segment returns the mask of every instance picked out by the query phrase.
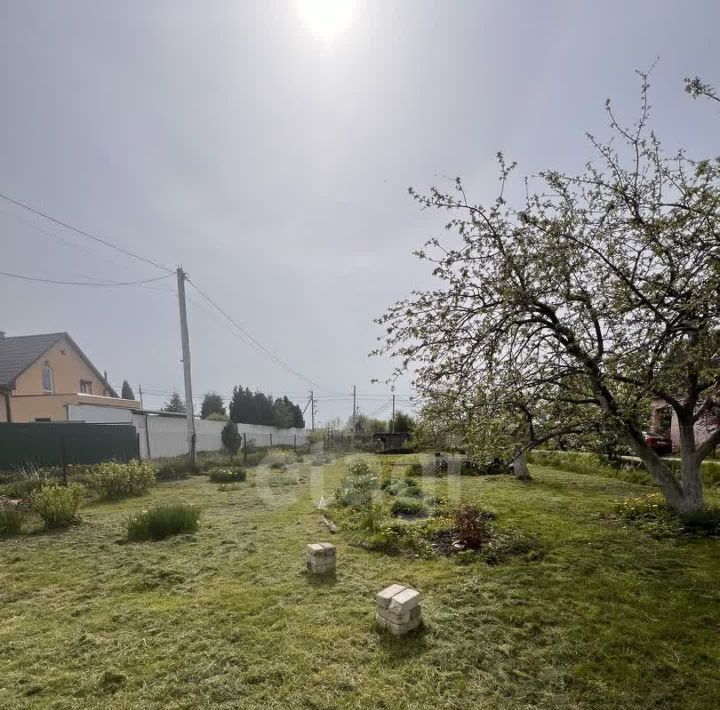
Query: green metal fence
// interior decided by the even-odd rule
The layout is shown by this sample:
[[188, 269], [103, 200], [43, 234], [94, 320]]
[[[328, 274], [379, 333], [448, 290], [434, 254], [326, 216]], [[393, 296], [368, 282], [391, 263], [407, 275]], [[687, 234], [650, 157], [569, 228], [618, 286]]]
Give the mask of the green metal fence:
[[133, 458], [139, 458], [139, 441], [134, 426], [122, 424], [92, 424], [77, 422], [40, 422], [36, 423], [0, 423], [0, 471], [7, 471], [30, 465], [41, 466], [52, 466], [66, 464], [94, 463], [112, 459], [125, 462]]

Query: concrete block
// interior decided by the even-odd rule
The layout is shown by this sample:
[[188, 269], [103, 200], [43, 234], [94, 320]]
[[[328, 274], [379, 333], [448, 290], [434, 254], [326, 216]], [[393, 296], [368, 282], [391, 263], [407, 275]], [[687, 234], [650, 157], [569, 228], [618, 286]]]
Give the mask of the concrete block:
[[336, 547], [330, 543], [314, 543], [307, 545], [307, 567], [308, 571], [314, 574], [327, 574], [335, 571], [336, 567]]
[[376, 596], [376, 622], [378, 627], [396, 636], [401, 636], [419, 627], [422, 622], [422, 616], [420, 604], [420, 593], [414, 589], [395, 584], [379, 592]]
[[401, 612], [407, 611], [419, 605], [421, 597], [419, 592], [410, 588], [406, 588], [392, 597], [388, 608]]
[[376, 603], [378, 608], [388, 608], [393, 597], [407, 588], [405, 586], [398, 584], [393, 584], [376, 595]]

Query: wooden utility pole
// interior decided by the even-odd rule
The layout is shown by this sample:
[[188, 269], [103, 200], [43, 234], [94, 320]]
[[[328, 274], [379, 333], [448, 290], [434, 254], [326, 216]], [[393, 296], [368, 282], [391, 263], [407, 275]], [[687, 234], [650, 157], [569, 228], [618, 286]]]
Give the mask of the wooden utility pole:
[[356, 430], [356, 415], [357, 411], [356, 404], [356, 387], [357, 386], [353, 385], [353, 402], [352, 425], [352, 435], [354, 440]]
[[181, 267], [177, 267], [177, 279], [182, 348], [182, 359], [184, 371], [185, 398], [188, 450], [191, 469], [195, 471], [195, 448], [196, 440], [194, 420], [191, 375], [191, 368], [188, 327], [187, 322], [185, 291], [185, 284], [186, 274]]
[[311, 411], [311, 430], [314, 431], [315, 429], [315, 408], [314, 391], [312, 390], [310, 391]]
[[392, 410], [391, 429], [391, 433], [394, 433], [395, 427], [395, 395], [393, 391], [392, 398]]
[[142, 386], [138, 384], [139, 399], [141, 407], [139, 408], [144, 409], [143, 400]]

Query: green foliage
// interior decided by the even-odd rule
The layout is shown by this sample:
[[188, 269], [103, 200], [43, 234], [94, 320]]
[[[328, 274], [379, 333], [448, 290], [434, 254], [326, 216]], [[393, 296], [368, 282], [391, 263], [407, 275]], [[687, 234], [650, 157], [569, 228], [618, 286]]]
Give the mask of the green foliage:
[[462, 504], [457, 507], [453, 513], [453, 520], [458, 537], [464, 544], [472, 549], [478, 549], [490, 541], [490, 533], [488, 529], [488, 524], [494, 517], [494, 515], [475, 506], [470, 504]]
[[397, 411], [395, 414], [394, 427], [394, 431], [398, 433], [409, 433], [413, 431], [415, 427], [415, 422], [412, 416], [401, 411]]
[[45, 528], [49, 530], [66, 528], [79, 521], [78, 510], [86, 494], [85, 488], [79, 484], [73, 483], [66, 487], [55, 483], [47, 483], [32, 494], [30, 499], [32, 511], [39, 515], [45, 524]]
[[268, 450], [262, 462], [271, 466], [279, 464], [284, 466], [292, 464], [296, 462], [297, 458], [295, 454], [292, 450], [288, 449], [273, 448]]
[[702, 511], [681, 515], [672, 510], [661, 494], [657, 492], [643, 496], [624, 499], [617, 504], [616, 511], [622, 519], [640, 528], [657, 538], [674, 537], [683, 534], [694, 536], [706, 536], [713, 537], [720, 536], [720, 506], [711, 506]]
[[372, 499], [373, 495], [378, 488], [378, 477], [364, 460], [356, 460], [347, 465], [349, 475], [342, 480], [335, 496], [341, 505], [352, 507], [360, 507], [368, 505]]
[[447, 459], [439, 455], [435, 455], [433, 462], [433, 467], [435, 476], [441, 477], [447, 475], [449, 468], [449, 463]]
[[259, 392], [252, 393], [249, 388], [235, 386], [229, 406], [230, 419], [237, 423], [255, 424], [288, 428], [293, 427], [304, 428], [305, 424], [300, 406], [293, 403], [286, 396], [273, 400], [272, 396]]
[[162, 459], [155, 463], [156, 469], [156, 476], [157, 480], [179, 480], [187, 477], [190, 471], [189, 458], [186, 454], [181, 456]]
[[162, 408], [162, 411], [176, 413], [186, 413], [186, 408], [185, 403], [177, 392], [173, 392], [169, 400], [165, 404]]
[[422, 476], [423, 472], [422, 464], [418, 462], [414, 462], [410, 464], [406, 473], [406, 476], [414, 477], [418, 477]]
[[415, 498], [397, 497], [392, 503], [390, 507], [391, 514], [395, 516], [400, 515], [422, 515], [427, 513], [424, 503], [420, 500]]
[[207, 418], [206, 417], [207, 421], [216, 421], [225, 422], [229, 420], [227, 415], [220, 414], [216, 412], [212, 412], [214, 413], [209, 414]]
[[22, 527], [25, 516], [25, 512], [16, 505], [8, 505], [0, 503], [0, 537], [6, 537], [16, 535], [21, 532]]
[[382, 505], [376, 504], [369, 504], [361, 509], [357, 517], [357, 528], [369, 534], [378, 534], [383, 528], [383, 524], [385, 520], [385, 512]]
[[231, 459], [238, 451], [242, 443], [242, 438], [238, 430], [237, 424], [232, 421], [228, 421], [223, 428], [221, 434], [221, 438], [224, 448], [230, 453]]
[[200, 417], [203, 419], [209, 419], [211, 415], [219, 415], [222, 421], [223, 420], [227, 419], [227, 414], [223, 399], [220, 395], [214, 392], [205, 393], [201, 406]]
[[233, 469], [223, 468], [216, 468], [209, 471], [209, 481], [217, 483], [223, 483], [242, 482], [246, 480], [247, 474], [246, 469], [238, 467]]
[[191, 533], [195, 532], [199, 527], [200, 509], [196, 506], [183, 503], [160, 505], [141, 512], [131, 517], [127, 523], [127, 540], [132, 541], [160, 540], [176, 534]]
[[103, 499], [116, 499], [126, 497], [143, 495], [156, 480], [157, 468], [153, 463], [136, 460], [132, 460], [126, 464], [112, 461], [99, 463], [91, 467], [91, 471], [85, 478], [85, 483]]

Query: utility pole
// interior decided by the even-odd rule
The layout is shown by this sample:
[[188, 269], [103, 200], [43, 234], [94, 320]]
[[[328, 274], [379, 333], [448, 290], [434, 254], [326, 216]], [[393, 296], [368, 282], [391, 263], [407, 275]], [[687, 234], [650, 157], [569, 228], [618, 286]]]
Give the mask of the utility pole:
[[354, 440], [356, 430], [356, 415], [357, 411], [356, 404], [356, 387], [357, 386], [353, 385], [353, 402], [352, 425], [352, 435]]
[[141, 406], [142, 407], [139, 408], [144, 409], [143, 400], [142, 386], [138, 384], [139, 399]]
[[315, 429], [315, 410], [314, 393], [312, 389], [310, 392], [311, 420], [311, 428], [313, 432]]
[[395, 395], [393, 391], [392, 398], [392, 412], [391, 429], [391, 433], [394, 433], [395, 427]]
[[189, 337], [187, 321], [185, 291], [185, 284], [186, 274], [181, 267], [177, 267], [177, 279], [182, 348], [182, 359], [184, 371], [185, 399], [188, 449], [191, 469], [195, 471], [195, 449], [196, 441], [193, 408], [193, 404], [191, 380], [191, 365], [190, 358]]

